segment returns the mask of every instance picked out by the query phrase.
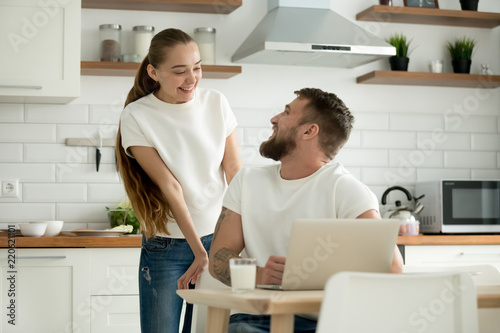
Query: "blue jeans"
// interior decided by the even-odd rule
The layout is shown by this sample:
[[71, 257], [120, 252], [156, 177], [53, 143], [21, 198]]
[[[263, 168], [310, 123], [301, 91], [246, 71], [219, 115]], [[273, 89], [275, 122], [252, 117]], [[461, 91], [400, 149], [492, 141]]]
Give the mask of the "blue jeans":
[[[143, 235], [139, 272], [139, 289], [141, 333], [178, 333], [183, 300], [176, 294], [177, 286], [177, 281], [187, 270], [194, 260], [194, 255], [189, 245], [185, 239], [178, 239], [162, 237], [152, 237], [147, 242]], [[192, 312], [192, 304], [186, 304], [186, 308], [183, 332], [190, 332]], [[201, 238], [203, 245], [208, 254], [212, 239], [212, 234]]]
[[[228, 329], [228, 333], [265, 333], [270, 332], [270, 315], [257, 315], [239, 314], [235, 314], [230, 317], [230, 321]], [[315, 333], [317, 322], [298, 316], [294, 316], [294, 333]]]

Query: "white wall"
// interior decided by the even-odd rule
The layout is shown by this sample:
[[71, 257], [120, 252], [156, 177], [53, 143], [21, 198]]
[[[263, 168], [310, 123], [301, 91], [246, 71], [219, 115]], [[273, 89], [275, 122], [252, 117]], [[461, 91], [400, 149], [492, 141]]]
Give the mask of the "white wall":
[[[305, 87], [316, 87], [338, 94], [355, 115], [356, 122], [350, 141], [337, 157], [351, 172], [368, 185], [379, 197], [391, 185], [401, 185], [413, 192], [415, 181], [449, 178], [472, 179], [500, 178], [500, 89], [487, 89], [378, 85], [362, 85], [354, 83], [357, 77], [374, 70], [389, 70], [388, 61], [379, 61], [352, 69], [252, 65], [242, 64], [242, 74], [227, 80], [203, 79], [199, 86], [217, 89], [225, 93], [239, 121], [238, 133], [243, 159], [246, 165], [269, 163], [258, 155], [258, 145], [270, 135], [270, 118], [294, 98], [293, 91]], [[133, 82], [133, 78], [82, 76], [82, 96], [68, 105], [0, 104], [0, 179], [16, 178], [20, 180], [21, 194], [19, 199], [0, 198], [0, 228], [11, 222], [21, 222], [36, 219], [61, 219], [66, 221], [65, 231], [83, 227], [107, 228], [105, 205], [113, 206], [125, 197], [114, 166], [113, 148], [103, 148], [100, 172], [95, 172], [95, 149], [64, 146], [67, 137], [93, 137], [99, 127], [108, 138], [114, 136], [124, 99]], [[125, 51], [130, 51], [130, 31], [132, 26], [150, 24], [158, 31], [170, 27], [180, 28], [191, 34], [195, 27], [210, 26], [217, 28], [217, 59], [219, 64], [231, 64], [230, 57], [267, 11], [267, 2], [263, 0], [243, 0], [243, 6], [229, 15], [97, 10], [82, 10], [82, 60], [96, 60], [98, 56], [98, 24], [117, 23], [122, 25]], [[500, 28], [485, 29], [355, 21], [355, 14], [378, 2], [374, 0], [332, 0], [332, 8], [360, 26], [385, 39], [394, 32], [403, 32], [413, 39], [414, 47], [411, 57], [409, 71], [426, 71], [429, 60], [441, 57], [445, 62], [444, 71], [451, 72], [450, 58], [445, 48], [446, 41], [466, 35], [478, 40], [477, 51], [473, 57], [472, 74], [479, 73], [479, 64], [488, 63], [495, 74], [500, 73]], [[496, 0], [480, 0], [479, 11], [500, 12], [500, 3]], [[459, 9], [459, 2], [454, 0], [439, 0], [442, 9]]]

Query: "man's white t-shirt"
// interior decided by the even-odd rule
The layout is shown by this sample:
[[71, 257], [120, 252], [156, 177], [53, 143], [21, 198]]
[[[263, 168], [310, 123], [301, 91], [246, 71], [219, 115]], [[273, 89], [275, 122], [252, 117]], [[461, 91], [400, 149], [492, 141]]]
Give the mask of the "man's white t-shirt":
[[322, 167], [312, 175], [298, 180], [285, 180], [280, 177], [281, 164], [259, 167], [241, 169], [233, 179], [224, 197], [223, 206], [241, 215], [246, 252], [249, 257], [256, 258], [258, 266], [264, 267], [270, 255], [286, 256], [293, 221], [299, 218], [355, 218], [367, 211], [373, 209], [378, 211], [379, 207], [377, 198], [369, 188], [354, 177], [340, 163], [329, 163]]
[[[237, 126], [236, 120], [225, 97], [219, 91], [198, 88], [192, 100], [182, 104], [174, 104], [166, 103], [157, 98], [154, 94], [150, 94], [128, 105], [124, 110], [121, 117], [121, 125], [122, 145], [129, 156], [133, 157], [128, 149], [132, 146], [142, 146], [155, 148], [166, 165], [182, 186], [184, 197], [195, 227], [200, 237], [213, 233], [217, 221], [219, 216], [226, 187], [224, 172], [221, 165], [225, 149], [225, 140]], [[169, 220], [167, 226], [168, 230], [172, 235], [155, 235], [175, 238], [185, 238], [175, 221]]]

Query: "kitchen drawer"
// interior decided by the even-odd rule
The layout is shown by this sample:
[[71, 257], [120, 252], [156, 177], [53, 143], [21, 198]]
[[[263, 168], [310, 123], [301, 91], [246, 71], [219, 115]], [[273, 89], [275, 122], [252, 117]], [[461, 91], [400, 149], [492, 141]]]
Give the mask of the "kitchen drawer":
[[90, 250], [90, 275], [91, 273], [90, 292], [91, 295], [138, 295], [138, 271], [141, 248], [95, 248]]
[[405, 265], [412, 265], [445, 266], [462, 265], [487, 264], [493, 265], [500, 270], [500, 245], [445, 245], [431, 246], [420, 245], [416, 246], [405, 246]]
[[91, 296], [91, 333], [140, 333], [139, 296]]

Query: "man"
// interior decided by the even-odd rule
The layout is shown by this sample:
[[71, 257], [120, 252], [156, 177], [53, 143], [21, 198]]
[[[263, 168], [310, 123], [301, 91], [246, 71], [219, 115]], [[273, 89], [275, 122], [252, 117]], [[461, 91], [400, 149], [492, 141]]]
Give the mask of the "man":
[[[222, 211], [215, 230], [210, 252], [209, 265], [210, 274], [230, 286], [229, 259], [238, 257], [244, 247], [249, 257], [257, 258], [257, 284], [281, 284], [292, 223], [296, 218], [380, 218], [377, 198], [366, 186], [356, 179], [339, 164], [331, 161], [348, 140], [354, 119], [344, 103], [334, 94], [311, 88], [305, 88], [295, 92], [298, 97], [285, 107], [284, 111], [272, 118], [273, 132], [270, 138], [261, 145], [260, 154], [282, 163], [274, 165], [240, 170], [231, 183], [224, 198]], [[229, 332], [269, 332], [269, 316], [256, 316], [239, 314], [231, 316]], [[295, 316], [295, 332], [315, 332], [315, 321]], [[402, 272], [403, 260], [396, 246], [392, 265], [391, 272]]]

